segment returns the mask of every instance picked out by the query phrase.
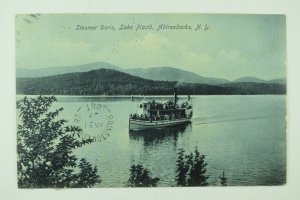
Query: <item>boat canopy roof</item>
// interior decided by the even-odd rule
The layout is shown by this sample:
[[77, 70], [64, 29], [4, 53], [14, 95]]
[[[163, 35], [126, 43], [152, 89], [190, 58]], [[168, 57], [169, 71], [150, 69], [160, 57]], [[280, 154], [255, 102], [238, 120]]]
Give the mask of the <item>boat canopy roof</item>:
[[175, 109], [148, 109], [146, 110], [151, 112], [152, 111], [170, 111], [168, 112], [181, 111], [187, 109], [185, 108], [177, 108]]

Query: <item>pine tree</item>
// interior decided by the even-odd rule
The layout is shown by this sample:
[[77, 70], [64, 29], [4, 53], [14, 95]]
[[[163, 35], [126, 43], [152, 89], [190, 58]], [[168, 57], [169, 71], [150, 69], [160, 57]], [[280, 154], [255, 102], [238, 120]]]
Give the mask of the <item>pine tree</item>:
[[184, 149], [179, 149], [177, 163], [176, 165], [177, 167], [176, 173], [177, 171], [176, 179], [175, 179], [178, 186], [186, 186], [187, 184], [186, 180], [187, 178], [188, 167], [185, 162], [185, 158]]
[[177, 168], [176, 170], [177, 174], [175, 180], [178, 186], [207, 186], [208, 184], [207, 179], [209, 178], [206, 174], [207, 171], [206, 166], [207, 168], [207, 164], [205, 161], [205, 155], [201, 155], [196, 146], [195, 152], [187, 155], [184, 154], [184, 149], [179, 149], [177, 163]]
[[96, 166], [95, 165], [93, 169], [92, 165], [88, 162], [87, 162], [85, 158], [81, 158], [79, 166], [80, 170], [80, 172], [77, 176], [77, 185], [76, 183], [75, 187], [80, 187], [83, 185], [87, 187], [91, 187], [98, 183], [100, 181], [100, 177], [101, 176], [97, 175], [98, 170]]
[[227, 177], [225, 177], [225, 173], [223, 170], [223, 174], [222, 177], [219, 177], [221, 185], [223, 186], [227, 186]]
[[130, 176], [128, 180], [127, 181], [127, 186], [130, 187], [156, 187], [160, 179], [156, 177], [154, 178], [153, 179], [150, 175], [150, 171], [142, 166], [141, 164], [136, 164], [138, 165], [132, 164], [129, 171], [130, 171]]
[[195, 154], [192, 167], [191, 168], [189, 174], [188, 185], [191, 186], [207, 186], [208, 184], [207, 182], [208, 176], [205, 175], [207, 171], [206, 167], [207, 165], [207, 163], [205, 163], [205, 155], [201, 155], [196, 146], [195, 153]]
[[63, 119], [57, 120], [55, 119], [64, 108], [60, 108], [54, 111], [49, 111], [52, 103], [56, 101], [56, 97], [44, 97], [40, 96], [36, 98], [27, 98], [17, 101], [17, 107], [20, 113], [20, 122], [17, 127], [17, 160], [18, 186], [21, 188], [44, 188], [51, 187], [55, 188], [68, 187], [90, 187], [102, 181], [97, 173], [97, 168], [88, 163], [85, 159], [81, 159], [78, 171], [77, 156], [73, 155], [73, 150], [87, 144], [92, 143], [92, 139], [81, 139], [82, 130], [79, 127], [66, 125], [67, 121]]

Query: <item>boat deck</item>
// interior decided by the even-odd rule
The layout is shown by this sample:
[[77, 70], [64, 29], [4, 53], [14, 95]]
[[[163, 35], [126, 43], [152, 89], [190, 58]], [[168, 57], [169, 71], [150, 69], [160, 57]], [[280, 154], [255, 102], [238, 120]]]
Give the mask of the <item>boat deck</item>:
[[129, 129], [132, 130], [140, 130], [150, 128], [160, 128], [173, 125], [184, 123], [190, 121], [190, 118], [177, 118], [179, 119], [161, 120], [156, 120], [156, 121], [133, 119], [129, 119]]

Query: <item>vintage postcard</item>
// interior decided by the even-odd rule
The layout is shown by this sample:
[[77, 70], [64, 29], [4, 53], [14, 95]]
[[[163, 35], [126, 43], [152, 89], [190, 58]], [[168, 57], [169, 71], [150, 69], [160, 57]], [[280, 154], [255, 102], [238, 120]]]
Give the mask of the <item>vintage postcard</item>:
[[258, 186], [284, 185], [286, 181], [286, 21], [285, 15], [231, 14], [18, 14], [16, 18], [16, 62], [17, 176], [19, 188], [149, 187]]

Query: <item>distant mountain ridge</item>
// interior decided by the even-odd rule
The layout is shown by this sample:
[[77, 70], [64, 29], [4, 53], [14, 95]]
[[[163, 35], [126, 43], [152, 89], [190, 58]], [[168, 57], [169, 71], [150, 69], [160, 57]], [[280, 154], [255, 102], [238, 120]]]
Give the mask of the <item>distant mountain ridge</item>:
[[284, 78], [275, 79], [269, 80], [265, 80], [254, 77], [243, 77], [236, 79], [230, 82], [234, 83], [243, 82], [248, 82], [263, 83], [273, 83], [282, 84], [286, 84], [286, 79]]
[[121, 68], [111, 64], [103, 62], [94, 62], [92, 63], [74, 66], [70, 66], [50, 67], [44, 68], [32, 70], [33, 69], [17, 68], [16, 70], [16, 74], [17, 78], [28, 78], [43, 77], [56, 75], [69, 73], [80, 72], [87, 72], [92, 70], [103, 69], [112, 69], [120, 71], [122, 71], [122, 69]]
[[191, 83], [198, 83], [215, 85], [229, 82], [228, 80], [224, 79], [213, 78], [205, 77], [199, 75], [195, 73], [186, 71], [171, 67], [167, 66], [162, 66], [164, 67], [154, 67], [146, 69], [139, 68], [131, 69], [126, 70], [127, 73], [144, 78], [150, 79], [153, 80], [160, 80], [173, 81]]
[[262, 83], [267, 82], [265, 80], [254, 77], [243, 77], [236, 79], [231, 82], [251, 82]]
[[158, 81], [142, 78], [111, 69], [98, 69], [85, 72], [76, 72], [44, 77], [28, 78], [17, 78], [16, 88], [17, 94], [30, 95], [172, 95], [175, 86], [177, 88], [178, 94], [185, 95], [226, 95], [239, 94], [243, 95], [252, 94], [286, 94], [286, 88], [284, 84], [262, 83], [227, 83], [220, 85], [213, 85], [194, 83], [183, 83], [179, 84], [175, 81]]
[[21, 68], [16, 68], [16, 74], [17, 78], [26, 78], [43, 77], [69, 73], [80, 72], [87, 72], [92, 70], [103, 69], [111, 69], [126, 73], [143, 78], [147, 79], [165, 81], [173, 81], [189, 83], [198, 83], [203, 84], [216, 85], [228, 83], [246, 82], [263, 83], [272, 83], [285, 84], [286, 80], [285, 78], [270, 80], [264, 80], [254, 77], [242, 77], [238, 79], [231, 81], [223, 79], [208, 77], [201, 76], [195, 73], [191, 72], [168, 66], [156, 67], [148, 68], [146, 69], [140, 68], [124, 69], [115, 65], [103, 62], [94, 62], [92, 63], [75, 66], [50, 67], [33, 70]]

